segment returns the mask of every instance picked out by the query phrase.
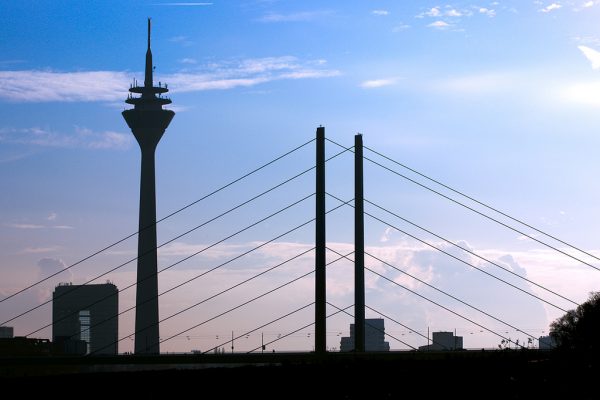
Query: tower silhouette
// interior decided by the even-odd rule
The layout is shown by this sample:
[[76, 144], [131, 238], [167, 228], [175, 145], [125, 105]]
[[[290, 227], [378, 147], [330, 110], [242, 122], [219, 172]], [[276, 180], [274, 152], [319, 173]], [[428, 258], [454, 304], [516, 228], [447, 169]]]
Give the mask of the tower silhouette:
[[[153, 86], [153, 70], [152, 55], [150, 45], [151, 22], [149, 17], [148, 22], [148, 45], [146, 55], [144, 86], [138, 86], [136, 79], [129, 89], [130, 94], [126, 100], [127, 104], [132, 104], [134, 108], [123, 111], [122, 115], [135, 137], [141, 149], [141, 171], [139, 219], [137, 273], [136, 309], [135, 328], [135, 354], [160, 354], [159, 333], [157, 256], [156, 211], [155, 180], [155, 153], [156, 147], [174, 115], [174, 111], [161, 109], [163, 105], [170, 104], [171, 100], [160, 95], [169, 91], [166, 85]], [[135, 98], [132, 93], [142, 95]]]

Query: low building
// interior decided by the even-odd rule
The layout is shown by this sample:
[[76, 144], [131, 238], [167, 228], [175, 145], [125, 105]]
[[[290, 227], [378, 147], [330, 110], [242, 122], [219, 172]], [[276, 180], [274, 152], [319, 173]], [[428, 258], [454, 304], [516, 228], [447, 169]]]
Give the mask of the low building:
[[0, 338], [0, 356], [29, 356], [50, 355], [52, 352], [52, 344], [49, 339], [43, 339], [22, 337], [18, 337], [4, 338]]
[[14, 331], [13, 327], [5, 326], [0, 326], [0, 338], [5, 339], [9, 339], [14, 337]]
[[551, 336], [542, 336], [538, 338], [539, 348], [541, 350], [549, 350], [555, 348], [557, 345], [556, 340]]
[[420, 346], [419, 349], [421, 351], [433, 351], [456, 350], [463, 350], [463, 336], [455, 336], [453, 332], [432, 332], [432, 343], [424, 346]]
[[[374, 352], [382, 352], [390, 350], [390, 343], [385, 341], [385, 328], [383, 319], [365, 319], [365, 351]], [[350, 337], [341, 337], [340, 350], [342, 352], [355, 351], [355, 324], [350, 324]]]

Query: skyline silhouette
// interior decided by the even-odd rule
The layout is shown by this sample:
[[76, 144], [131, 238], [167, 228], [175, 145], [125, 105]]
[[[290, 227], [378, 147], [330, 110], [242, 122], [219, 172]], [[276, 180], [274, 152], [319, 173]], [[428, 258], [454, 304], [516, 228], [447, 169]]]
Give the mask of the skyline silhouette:
[[[177, 105], [166, 105], [178, 114], [157, 152], [156, 188], [159, 219], [312, 138], [317, 125], [327, 126], [327, 138], [349, 148], [357, 131], [363, 135], [366, 146], [596, 255], [597, 238], [593, 152], [598, 121], [592, 95], [597, 72], [593, 67], [596, 6], [543, 10], [543, 6], [512, 4], [520, 14], [511, 13], [508, 3], [483, 12], [473, 8], [426, 5], [369, 9], [335, 2], [328, 11], [315, 2], [298, 9], [287, 3], [244, 9], [236, 5], [158, 6], [143, 2], [138, 10], [124, 4], [123, 11], [132, 18], [126, 24], [110, 13], [107, 5], [88, 5], [76, 24], [49, 29], [57, 11], [43, 4], [29, 27], [18, 24], [27, 7], [4, 5], [0, 67], [0, 97], [7, 115], [0, 129], [0, 179], [9, 195], [2, 199], [0, 296], [8, 296], [38, 280], [57, 273], [43, 285], [0, 303], [2, 322], [49, 299], [53, 286], [62, 281], [80, 284], [136, 256], [135, 236], [70, 270], [64, 268], [137, 230], [138, 220], [139, 155], [118, 114], [130, 79], [141, 75], [138, 49], [145, 30], [130, 22], [153, 15], [160, 27], [153, 38], [153, 47], [160, 56], [154, 78], [177, 95]], [[437, 286], [538, 337], [548, 333], [548, 324], [563, 312], [502, 284], [392, 228], [390, 224], [409, 231], [486, 271], [498, 271], [497, 267], [415, 228], [367, 202], [368, 211], [389, 224], [366, 218], [366, 250], [381, 260], [367, 257], [365, 266], [464, 313], [473, 312], [424, 284]], [[365, 198], [501, 266], [581, 303], [595, 286], [597, 272], [516, 232], [503, 229], [365, 160]], [[161, 297], [160, 320], [228, 287], [313, 246], [313, 228], [308, 226], [218, 270]], [[465, 338], [465, 347], [495, 348], [501, 340], [399, 288], [372, 272], [366, 271], [366, 303], [418, 331], [455, 331]], [[281, 189], [158, 249], [159, 270], [314, 192], [313, 177], [308, 173]], [[314, 165], [314, 148], [308, 145], [276, 165], [159, 224], [158, 245]], [[308, 276], [273, 299], [260, 300], [247, 310], [165, 342], [165, 351], [205, 350], [255, 326], [311, 302], [312, 278]], [[158, 275], [161, 293], [315, 216], [311, 199]], [[214, 314], [314, 269], [311, 253], [276, 271], [274, 279], [256, 279], [246, 287], [165, 322], [164, 339]], [[344, 258], [328, 267], [328, 300], [340, 308], [353, 304], [352, 263]], [[353, 208], [345, 206], [327, 216], [328, 245], [344, 255], [352, 251]], [[345, 201], [352, 199], [352, 156], [348, 151], [327, 163], [327, 192]], [[48, 304], [9, 324], [20, 336], [50, 322]], [[273, 339], [313, 320], [313, 309], [306, 309], [265, 334]], [[346, 330], [352, 318], [341, 313], [327, 320], [327, 348], [339, 346], [338, 333]], [[136, 282], [133, 262], [105, 277], [122, 289]], [[314, 333], [308, 328], [275, 348], [310, 350]], [[542, 297], [545, 290], [500, 271], [501, 278]], [[259, 332], [236, 340], [239, 351], [261, 344]], [[133, 311], [120, 316], [121, 337], [134, 331]], [[518, 46], [500, 34], [515, 23], [520, 25]], [[135, 305], [134, 290], [124, 291], [120, 312]], [[409, 271], [423, 282], [403, 276], [380, 260]], [[386, 331], [401, 337], [411, 330], [386, 324]], [[399, 166], [367, 150], [366, 155], [394, 169]], [[498, 328], [513, 339], [527, 337], [511, 328]], [[328, 141], [327, 158], [343, 149]], [[552, 34], [557, 46], [549, 50], [544, 39]], [[549, 295], [564, 310], [574, 305]], [[127, 338], [121, 350], [129, 352], [134, 344]], [[327, 210], [341, 204], [328, 196]], [[424, 345], [423, 338], [415, 338], [411, 345]], [[408, 348], [392, 340], [392, 349]], [[48, 328], [34, 335], [50, 337]], [[493, 53], [485, 43], [499, 44]], [[328, 250], [328, 261], [340, 257]], [[595, 266], [592, 257], [577, 255]], [[555, 247], [566, 250], [564, 243], [552, 242]], [[76, 12], [58, 7], [66, 16]], [[523, 228], [536, 239], [540, 233]], [[36, 43], [43, 34], [48, 44]]]

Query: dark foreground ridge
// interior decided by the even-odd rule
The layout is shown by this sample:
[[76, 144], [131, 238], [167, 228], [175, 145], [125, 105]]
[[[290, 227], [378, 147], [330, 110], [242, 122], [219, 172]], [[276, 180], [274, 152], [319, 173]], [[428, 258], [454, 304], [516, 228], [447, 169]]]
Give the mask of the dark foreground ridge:
[[356, 354], [348, 353], [331, 353], [324, 356], [297, 353], [279, 354], [257, 354], [130, 356], [104, 357], [34, 357], [0, 358], [0, 383], [6, 394], [16, 390], [29, 394], [60, 393], [60, 398], [81, 398], [83, 389], [95, 398], [114, 396], [138, 398], [183, 398], [183, 396], [261, 399], [369, 399], [414, 398], [509, 399], [597, 399], [600, 393], [598, 386], [598, 357], [591, 354], [560, 353], [539, 351], [464, 351], [460, 352], [401, 352]]

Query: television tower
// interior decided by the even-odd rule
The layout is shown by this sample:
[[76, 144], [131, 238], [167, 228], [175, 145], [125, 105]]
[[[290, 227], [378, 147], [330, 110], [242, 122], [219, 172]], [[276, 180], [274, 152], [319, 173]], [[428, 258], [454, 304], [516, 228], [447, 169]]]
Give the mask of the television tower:
[[[135, 137], [141, 149], [141, 172], [139, 218], [135, 331], [135, 354], [160, 354], [159, 337], [158, 289], [157, 266], [156, 202], [155, 189], [155, 151], [158, 143], [175, 114], [173, 111], [161, 109], [163, 105], [170, 104], [171, 100], [160, 95], [169, 91], [166, 84], [153, 86], [153, 65], [150, 44], [151, 22], [149, 17], [148, 22], [148, 45], [146, 55], [144, 86], [139, 86], [135, 79], [129, 90], [130, 94], [126, 100], [127, 104], [132, 104], [134, 108], [123, 111], [122, 115]], [[134, 97], [131, 93], [140, 94], [140, 97]]]

